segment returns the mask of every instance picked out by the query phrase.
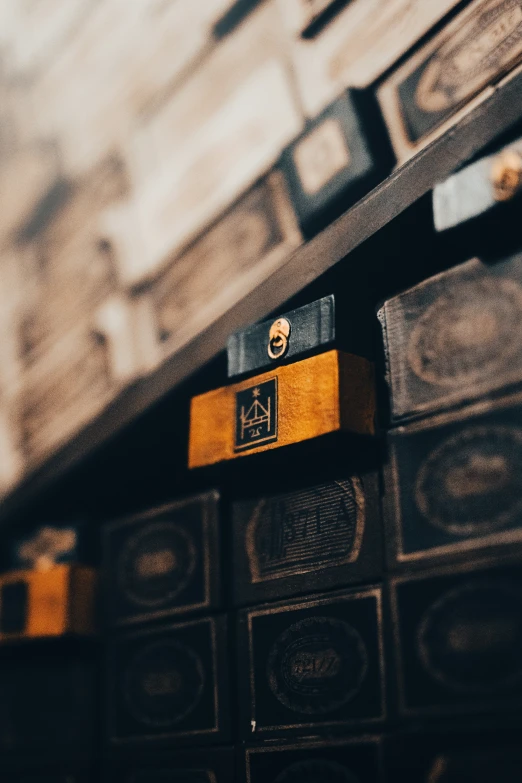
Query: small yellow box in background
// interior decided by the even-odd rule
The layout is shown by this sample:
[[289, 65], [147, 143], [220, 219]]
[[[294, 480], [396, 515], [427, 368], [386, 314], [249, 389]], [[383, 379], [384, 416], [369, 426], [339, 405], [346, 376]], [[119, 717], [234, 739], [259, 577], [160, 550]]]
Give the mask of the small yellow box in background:
[[70, 635], [89, 635], [94, 633], [94, 613], [96, 573], [93, 568], [81, 565], [61, 564], [46, 570], [16, 570], [0, 575], [0, 643], [13, 640]]

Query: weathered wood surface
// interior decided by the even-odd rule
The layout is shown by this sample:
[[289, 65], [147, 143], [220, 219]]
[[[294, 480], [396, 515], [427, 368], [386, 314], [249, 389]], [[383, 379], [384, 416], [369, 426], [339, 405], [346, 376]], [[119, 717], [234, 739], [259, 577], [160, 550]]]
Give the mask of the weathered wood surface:
[[[295, 38], [291, 51], [300, 94], [307, 114], [313, 118], [347, 87], [366, 87], [373, 83], [418, 41], [434, 25], [457, 4], [457, 0], [438, 0], [434, 2], [417, 2], [413, 0], [351, 0], [339, 14], [314, 37], [309, 39]], [[308, 15], [310, 4], [299, 0], [278, 0], [290, 28], [294, 33]]]
[[40, 460], [86, 425], [108, 405], [120, 389], [136, 377], [140, 371], [132, 328], [132, 310], [123, 299], [116, 297], [107, 300], [91, 317], [85, 319], [65, 334], [24, 371], [19, 396], [22, 437], [28, 459], [33, 463]]
[[373, 365], [363, 358], [333, 350], [290, 365], [283, 366], [241, 382], [194, 397], [191, 401], [189, 447], [189, 468], [199, 467], [316, 438], [322, 435], [341, 431], [369, 435], [375, 432], [375, 405]]
[[494, 85], [522, 59], [522, 3], [518, 0], [476, 0], [472, 4], [390, 76], [379, 89], [379, 97], [399, 163], [403, 162], [450, 127], [471, 108], [490, 94]]
[[387, 301], [380, 312], [384, 335], [392, 420], [397, 421], [460, 405], [488, 393], [522, 381], [522, 354], [518, 332], [513, 325], [520, 323], [522, 311], [522, 257], [518, 254], [493, 264], [474, 259], [442, 273]]
[[522, 75], [516, 71], [501, 82], [490, 96], [458, 122], [452, 133], [439, 139], [398, 170], [373, 192], [324, 231], [291, 256], [267, 277], [259, 281], [255, 290], [242, 298], [208, 328], [193, 338], [147, 378], [122, 392], [100, 417], [69, 442], [61, 447], [59, 453], [38, 470], [31, 470], [20, 488], [3, 500], [0, 521], [10, 519], [44, 488], [130, 423], [134, 418], [180, 383], [226, 346], [226, 341], [232, 332], [266, 316], [340, 260], [406, 208], [454, 171], [456, 167], [473, 156], [502, 132], [512, 127], [519, 119], [519, 94]]

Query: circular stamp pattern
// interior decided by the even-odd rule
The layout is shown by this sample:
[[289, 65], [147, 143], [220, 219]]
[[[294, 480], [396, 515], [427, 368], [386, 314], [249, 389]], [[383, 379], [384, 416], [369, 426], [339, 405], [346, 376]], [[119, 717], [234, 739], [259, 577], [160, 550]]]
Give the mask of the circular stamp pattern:
[[293, 764], [281, 772], [274, 781], [274, 783], [359, 783], [359, 778], [354, 775], [345, 768], [336, 762], [327, 760], [316, 759], [298, 762]]
[[192, 576], [197, 562], [197, 551], [193, 539], [184, 529], [172, 522], [160, 522], [145, 527], [127, 541], [121, 552], [118, 563], [118, 580], [122, 591], [126, 598], [135, 604], [148, 607], [161, 607], [168, 604], [186, 587]]
[[431, 605], [420, 622], [417, 634], [417, 652], [424, 667], [431, 676], [452, 690], [474, 694], [500, 693], [522, 682], [522, 592], [505, 583], [485, 581], [475, 581], [447, 592]]
[[281, 634], [272, 647], [267, 661], [267, 676], [270, 689], [279, 702], [294, 712], [311, 715], [325, 714], [341, 707], [349, 701], [358, 693], [367, 671], [368, 661], [366, 648], [359, 632], [347, 623], [332, 617], [320, 616], [305, 619], [293, 624]]
[[131, 660], [124, 673], [124, 693], [129, 710], [137, 721], [155, 727], [169, 727], [178, 724], [194, 710], [200, 700], [205, 681], [204, 669], [201, 660], [195, 651], [182, 643], [172, 641], [154, 643], [139, 651]]
[[512, 326], [520, 320], [522, 313], [522, 289], [514, 280], [485, 278], [477, 280], [470, 280], [444, 292], [419, 318], [411, 334], [407, 352], [408, 362], [413, 372], [421, 379], [427, 383], [445, 387], [457, 387], [490, 377], [506, 367], [513, 356], [521, 350], [517, 332]]
[[516, 520], [522, 511], [522, 487], [519, 479], [522, 474], [522, 429], [506, 426], [472, 426], [447, 439], [431, 452], [419, 468], [415, 483], [415, 500], [418, 508], [429, 523], [453, 535], [460, 536], [483, 535], [500, 530]]

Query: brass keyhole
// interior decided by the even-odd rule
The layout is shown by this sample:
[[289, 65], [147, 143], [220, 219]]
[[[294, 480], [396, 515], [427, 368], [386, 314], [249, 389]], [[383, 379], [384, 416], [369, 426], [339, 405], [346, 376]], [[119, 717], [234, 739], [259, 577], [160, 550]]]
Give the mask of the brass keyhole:
[[289, 339], [291, 328], [290, 322], [285, 318], [279, 318], [271, 325], [269, 333], [269, 342], [267, 348], [268, 354], [271, 359], [280, 359], [286, 354], [289, 344]]
[[514, 197], [521, 187], [522, 183], [522, 156], [514, 150], [506, 150], [500, 154], [494, 159], [491, 170], [491, 180], [493, 188], [493, 195], [496, 201], [507, 201]]

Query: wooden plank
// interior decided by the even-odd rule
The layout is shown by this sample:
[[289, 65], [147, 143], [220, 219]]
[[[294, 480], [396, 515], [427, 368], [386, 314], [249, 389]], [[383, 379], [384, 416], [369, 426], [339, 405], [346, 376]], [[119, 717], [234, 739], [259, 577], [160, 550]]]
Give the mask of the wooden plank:
[[378, 94], [398, 160], [402, 162], [443, 133], [474, 105], [486, 98], [494, 85], [522, 59], [522, 3], [517, 0], [476, 0], [390, 77], [380, 88]]
[[385, 713], [382, 625], [382, 595], [379, 587], [331, 593], [243, 610], [239, 615], [239, 662], [240, 730], [243, 738], [252, 740], [308, 733], [325, 734], [353, 727], [367, 726], [383, 720]]
[[114, 398], [119, 390], [140, 374], [131, 323], [132, 312], [123, 298], [116, 296], [106, 301], [93, 315], [71, 330], [39, 357], [23, 374], [20, 395], [20, 408], [21, 424], [27, 456], [33, 464], [55, 449], [98, 415]]
[[233, 573], [234, 605], [248, 605], [308, 592], [313, 578], [314, 589], [324, 590], [380, 578], [383, 565], [380, 537], [381, 525], [379, 506], [378, 478], [376, 474], [352, 475], [311, 486], [308, 482], [300, 489], [274, 494], [251, 498], [234, 503], [232, 512], [234, 565]]
[[43, 144], [24, 148], [9, 158], [5, 164], [0, 168], [0, 202], [2, 206], [2, 213], [0, 219], [0, 244], [6, 243], [17, 231], [56, 181], [58, 176], [58, 163], [56, 150], [53, 145]]
[[[417, 2], [413, 0], [351, 0], [347, 7], [313, 38], [305, 39], [296, 37], [291, 50], [298, 84], [305, 111], [309, 116], [314, 117], [347, 87], [366, 87], [377, 79], [389, 68], [434, 25], [457, 4], [458, 0], [438, 0], [434, 2]], [[281, 9], [291, 30], [295, 32], [304, 26], [311, 12], [309, 3], [302, 0], [279, 0]]]
[[241, 382], [194, 397], [191, 402], [189, 446], [189, 468], [199, 467], [312, 439], [328, 433], [343, 431], [367, 435], [374, 433], [375, 404], [373, 382], [373, 366], [366, 359], [336, 351], [330, 351], [293, 364], [284, 366]]
[[10, 77], [25, 78], [37, 75], [53, 56], [57, 56], [69, 39], [83, 22], [96, 3], [91, 0], [68, 0], [67, 4], [56, 0], [39, 0], [36, 4], [30, 0], [3, 0], [1, 15], [5, 68]]

